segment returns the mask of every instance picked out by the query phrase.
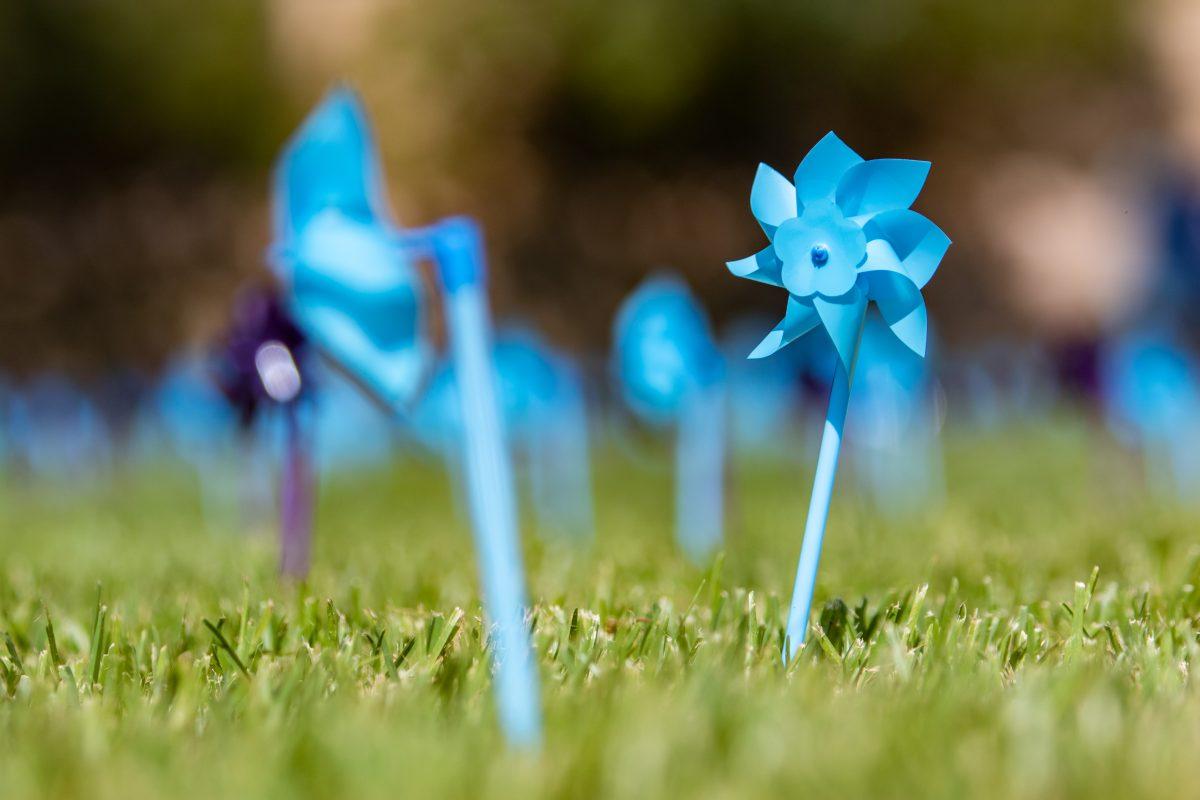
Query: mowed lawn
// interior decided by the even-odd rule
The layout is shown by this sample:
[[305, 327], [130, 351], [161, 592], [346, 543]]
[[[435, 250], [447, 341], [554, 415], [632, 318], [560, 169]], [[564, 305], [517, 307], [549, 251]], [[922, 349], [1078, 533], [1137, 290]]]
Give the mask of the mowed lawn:
[[813, 445], [797, 443], [794, 458], [742, 458], [731, 468], [728, 547], [712, 564], [691, 566], [672, 547], [671, 479], [664, 462], [605, 446], [596, 464], [597, 541], [588, 548], [525, 534], [534, 626], [546, 720], [545, 748], [538, 754], [511, 752], [497, 732], [469, 531], [438, 466], [411, 460], [387, 470], [338, 478], [322, 488], [313, 574], [302, 586], [278, 580], [269, 519], [249, 524], [230, 510], [201, 514], [200, 494], [182, 469], [146, 465], [100, 481], [51, 486], [7, 476], [0, 498], [0, 790], [2, 798], [441, 797], [931, 798], [1200, 797], [1200, 696], [1189, 674], [1200, 649], [1200, 513], [1146, 489], [1139, 463], [1084, 424], [1064, 418], [985, 434], [948, 432], [945, 498], [918, 514], [892, 519], [870, 508], [848, 470], [835, 498], [815, 606], [824, 630], [789, 668], [778, 655], [809, 490]]

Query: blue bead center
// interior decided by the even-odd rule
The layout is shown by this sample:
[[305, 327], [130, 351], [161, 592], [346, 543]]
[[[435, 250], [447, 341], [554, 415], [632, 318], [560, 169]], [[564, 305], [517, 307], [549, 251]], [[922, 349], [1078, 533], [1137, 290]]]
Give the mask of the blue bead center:
[[826, 245], [822, 244], [815, 244], [811, 250], [811, 261], [815, 267], [823, 267], [829, 260], [829, 251]]

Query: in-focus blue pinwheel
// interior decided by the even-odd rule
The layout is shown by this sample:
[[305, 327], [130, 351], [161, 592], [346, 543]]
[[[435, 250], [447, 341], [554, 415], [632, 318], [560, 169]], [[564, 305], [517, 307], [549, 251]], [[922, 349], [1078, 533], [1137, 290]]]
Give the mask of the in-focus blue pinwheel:
[[700, 563], [719, 546], [723, 536], [726, 393], [724, 363], [701, 305], [679, 278], [658, 275], [645, 281], [621, 306], [614, 327], [614, 367], [626, 402], [639, 417], [653, 425], [676, 424], [675, 500], [677, 541], [690, 558]]
[[925, 354], [927, 317], [921, 290], [932, 277], [951, 243], [948, 237], [927, 218], [909, 208], [922, 189], [931, 163], [904, 159], [864, 160], [830, 132], [808, 153], [795, 172], [795, 185], [769, 166], [760, 164], [751, 192], [751, 209], [771, 243], [754, 256], [727, 263], [732, 274], [787, 289], [789, 297], [785, 316], [750, 355], [753, 359], [767, 356], [821, 325], [829, 334], [846, 369], [851, 368], [868, 302], [874, 302], [894, 334], [917, 355]]
[[827, 332], [840, 358], [833, 384], [788, 625], [785, 658], [792, 658], [804, 642], [821, 545], [834, 481], [853, 369], [869, 303], [874, 303], [893, 334], [916, 354], [924, 355], [928, 320], [921, 289], [931, 279], [951, 242], [930, 220], [909, 208], [922, 188], [930, 168], [929, 162], [900, 159], [865, 160], [830, 132], [806, 155], [795, 172], [794, 184], [767, 165], [760, 165], [751, 192], [750, 206], [771, 243], [754, 256], [727, 263], [732, 274], [786, 289], [788, 296], [785, 316], [749, 356], [754, 359], [770, 355], [819, 326]]
[[287, 291], [289, 308], [300, 328], [323, 354], [347, 372], [393, 412], [406, 408], [416, 396], [430, 363], [431, 350], [423, 334], [421, 281], [396, 225], [391, 221], [384, 195], [382, 169], [367, 119], [356, 94], [345, 87], [333, 90], [303, 123], [279, 159], [275, 175], [274, 218], [276, 239], [271, 260]]

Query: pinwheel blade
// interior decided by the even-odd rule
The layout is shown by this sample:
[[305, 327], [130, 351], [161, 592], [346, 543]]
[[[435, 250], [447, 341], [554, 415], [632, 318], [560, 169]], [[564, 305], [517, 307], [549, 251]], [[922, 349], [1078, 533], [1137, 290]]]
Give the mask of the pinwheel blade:
[[821, 321], [815, 309], [789, 296], [785, 317], [760, 343], [749, 355], [748, 359], [757, 359], [770, 356], [817, 326]]
[[924, 356], [927, 342], [927, 313], [920, 291], [901, 263], [898, 256], [889, 243], [882, 240], [874, 240], [868, 243], [868, 256], [861, 273], [867, 280], [869, 298], [876, 303], [885, 321], [900, 341], [917, 355]]
[[881, 212], [908, 208], [915, 200], [923, 187], [931, 166], [930, 162], [904, 159], [873, 159], [850, 167], [841, 178], [836, 191], [836, 202], [847, 217], [877, 214]]
[[802, 205], [817, 200], [829, 200], [833, 198], [840, 179], [847, 170], [864, 160], [831, 131], [823, 137], [806, 155], [798, 167], [794, 176], [798, 200]]
[[843, 297], [832, 300], [816, 296], [813, 301], [815, 309], [822, 323], [828, 332], [848, 374], [852, 370], [854, 357], [867, 305], [867, 295], [856, 288]]
[[926, 354], [928, 321], [926, 307], [919, 291], [909, 291], [904, 289], [902, 284], [894, 281], [895, 291], [877, 296], [877, 304], [885, 321], [900, 341], [916, 354], [922, 357]]
[[391, 409], [403, 408], [409, 403], [425, 372], [430, 353], [424, 342], [418, 340], [409, 347], [396, 351], [382, 349], [347, 311], [335, 305], [317, 302], [295, 303], [292, 310], [298, 323], [310, 336], [317, 349], [348, 373], [375, 398]]
[[782, 263], [776, 255], [773, 247], [769, 246], [754, 255], [735, 261], [727, 262], [727, 267], [733, 275], [778, 287], [783, 286], [781, 274]]
[[289, 142], [276, 167], [274, 219], [277, 238], [286, 241], [303, 228], [314, 215], [327, 208], [336, 208], [351, 216], [366, 220], [382, 215], [386, 206], [382, 196], [382, 172], [369, 122], [357, 94], [349, 88], [339, 87], [330, 92], [306, 119], [301, 127]]
[[750, 203], [752, 212], [769, 238], [773, 238], [775, 230], [781, 223], [798, 215], [796, 193], [791, 183], [782, 175], [768, 165], [760, 163], [751, 191]]
[[879, 213], [867, 223], [865, 229], [868, 239], [883, 238], [891, 245], [906, 272], [919, 289], [924, 287], [935, 273], [951, 243], [949, 237], [931, 221], [919, 213], [908, 209]]

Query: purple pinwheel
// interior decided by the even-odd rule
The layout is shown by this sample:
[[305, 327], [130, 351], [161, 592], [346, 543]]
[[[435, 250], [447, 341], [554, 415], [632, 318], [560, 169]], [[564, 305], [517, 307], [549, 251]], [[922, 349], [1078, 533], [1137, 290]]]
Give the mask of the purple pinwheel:
[[760, 165], [751, 192], [751, 209], [771, 243], [754, 256], [727, 263], [732, 274], [788, 290], [786, 316], [749, 355], [750, 359], [769, 356], [818, 326], [826, 330], [840, 358], [834, 377], [787, 630], [785, 657], [791, 659], [804, 642], [822, 541], [835, 475], [853, 370], [869, 303], [874, 303], [893, 334], [914, 353], [924, 356], [927, 334], [927, 314], [921, 290], [935, 272], [949, 246], [951, 240], [927, 218], [909, 208], [922, 189], [930, 168], [929, 162], [900, 159], [863, 159], [830, 132], [806, 155], [795, 172], [795, 185], [766, 164]]
[[[274, 294], [267, 290], [253, 290], [239, 295], [235, 303], [231, 324], [224, 337], [217, 365], [217, 381], [221, 390], [237, 411], [240, 424], [247, 428], [265, 403], [294, 401], [306, 387], [307, 340]], [[292, 358], [292, 368], [288, 371], [283, 360], [284, 351]], [[273, 364], [271, 354], [278, 352], [279, 364]], [[272, 344], [277, 346], [264, 351], [264, 347]], [[294, 372], [295, 379], [288, 378]]]
[[258, 289], [241, 295], [235, 307], [231, 328], [226, 335], [217, 366], [217, 383], [237, 412], [242, 429], [248, 429], [258, 414], [268, 407], [276, 406], [282, 409], [286, 426], [286, 450], [280, 488], [280, 567], [282, 574], [302, 579], [309, 569], [313, 513], [313, 473], [309, 434], [302, 423], [299, 405], [310, 387], [306, 339], [272, 292]]

